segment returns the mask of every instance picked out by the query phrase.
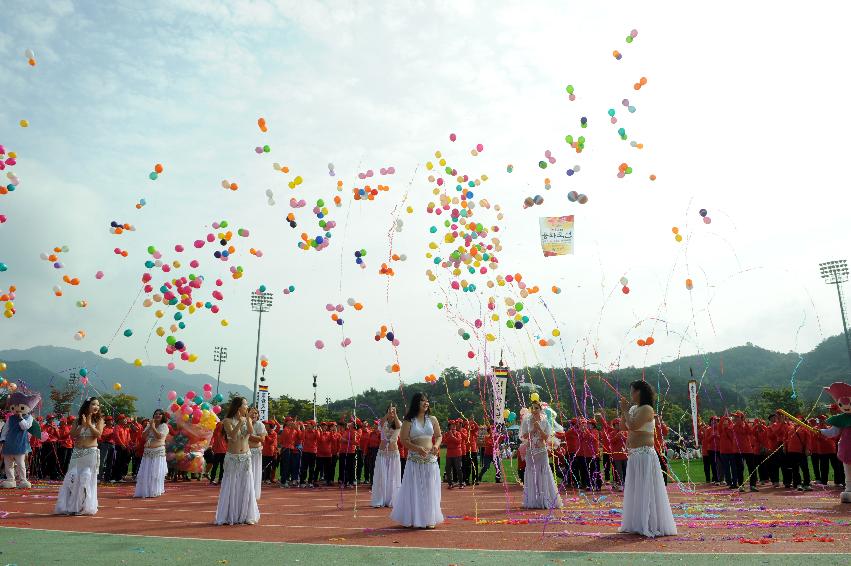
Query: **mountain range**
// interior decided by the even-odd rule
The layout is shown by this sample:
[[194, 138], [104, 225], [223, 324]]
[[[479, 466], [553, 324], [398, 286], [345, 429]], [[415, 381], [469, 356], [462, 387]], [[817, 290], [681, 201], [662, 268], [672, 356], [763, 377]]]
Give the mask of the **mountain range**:
[[[173, 389], [181, 395], [190, 389], [200, 392], [204, 383], [212, 383], [214, 392], [216, 388], [216, 378], [206, 374], [188, 374], [179, 370], [169, 371], [165, 366], [147, 366], [137, 367], [121, 359], [105, 357], [93, 352], [53, 346], [38, 346], [29, 349], [0, 351], [0, 360], [6, 363], [8, 369], [2, 374], [5, 379], [41, 393], [45, 409], [50, 410], [49, 394], [51, 386], [61, 390], [67, 385], [70, 376], [83, 368], [88, 369], [89, 389], [93, 394], [115, 394], [114, 384], [122, 384], [119, 392], [139, 398], [135, 403], [138, 414], [149, 415], [158, 407], [167, 405], [166, 393]], [[251, 398], [252, 390], [242, 385], [221, 382], [219, 392], [226, 398], [230, 392]]]
[[[567, 413], [586, 412], [582, 404], [613, 406], [616, 398], [612, 388], [623, 392], [630, 381], [643, 377], [657, 388], [668, 402], [688, 407], [687, 381], [694, 379], [700, 383], [700, 409], [718, 413], [736, 408], [744, 408], [750, 399], [767, 389], [793, 388], [798, 397], [811, 404], [821, 395], [821, 388], [833, 382], [851, 380], [851, 368], [843, 335], [838, 335], [827, 339], [808, 353], [778, 353], [761, 348], [750, 343], [718, 352], [686, 357], [646, 368], [624, 368], [603, 375], [581, 369], [536, 367], [513, 369], [507, 396], [507, 407], [515, 409], [528, 404], [528, 396], [536, 387], [544, 399], [561, 402]], [[64, 389], [72, 373], [79, 373], [79, 368], [87, 368], [90, 387], [97, 393], [114, 394], [113, 384], [120, 383], [122, 393], [137, 397], [136, 406], [138, 414], [150, 414], [156, 408], [167, 404], [166, 391], [174, 390], [181, 394], [190, 389], [200, 391], [204, 383], [216, 384], [215, 377], [203, 373], [191, 374], [161, 366], [137, 367], [121, 359], [107, 358], [96, 353], [52, 346], [39, 346], [23, 350], [0, 350], [0, 360], [8, 365], [2, 377], [42, 393], [48, 411], [50, 388]], [[478, 390], [479, 381], [474, 373], [465, 374], [456, 368], [448, 368], [442, 372], [443, 379], [433, 384], [419, 383], [384, 391], [369, 389], [358, 396], [358, 411], [382, 415], [390, 401], [402, 407], [413, 390], [428, 392], [433, 404], [448, 416], [469, 415], [480, 416], [490, 392]], [[226, 399], [230, 392], [251, 398], [252, 391], [243, 385], [221, 382], [219, 390]], [[327, 406], [332, 413], [350, 412], [354, 407], [352, 399], [340, 399]], [[470, 387], [463, 387], [464, 379], [471, 379]]]

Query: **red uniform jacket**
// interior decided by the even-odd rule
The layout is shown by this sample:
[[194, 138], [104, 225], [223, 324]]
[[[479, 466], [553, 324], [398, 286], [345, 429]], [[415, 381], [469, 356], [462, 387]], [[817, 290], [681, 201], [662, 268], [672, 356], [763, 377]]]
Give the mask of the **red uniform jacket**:
[[315, 430], [305, 430], [302, 434], [302, 451], [305, 453], [317, 453], [318, 447], [318, 443], [319, 437], [321, 433]]
[[800, 426], [792, 426], [787, 432], [784, 442], [786, 452], [793, 453], [805, 453], [808, 449], [811, 443], [810, 434], [808, 430]]
[[407, 459], [408, 454], [408, 450], [406, 446], [404, 446], [401, 440], [401, 438], [400, 437], [397, 441], [397, 445], [399, 450], [400, 455], [400, 459]]
[[277, 439], [278, 435], [275, 430], [270, 430], [264, 438], [263, 442], [262, 455], [266, 457], [275, 457], [277, 450]]
[[728, 417], [722, 417], [718, 428], [719, 440], [719, 452], [722, 454], [733, 454], [738, 453], [735, 431], [733, 427], [733, 424]]
[[297, 432], [294, 428], [290, 427], [285, 427], [282, 431], [278, 436], [278, 442], [281, 449], [289, 449], [291, 450], [295, 448], [295, 437]]
[[116, 425], [113, 430], [113, 435], [114, 443], [119, 447], [129, 450], [130, 444], [130, 432], [126, 425]]
[[100, 440], [108, 443], [115, 444], [114, 433], [114, 427], [107, 425], [105, 425], [103, 429], [102, 434]]
[[755, 454], [758, 452], [754, 449], [755, 433], [752, 426], [745, 422], [734, 424], [734, 431], [736, 436], [738, 453], [745, 454]]
[[660, 419], [658, 423], [655, 424], [654, 445], [657, 454], [663, 454], [663, 449], [664, 451], [667, 436], [670, 431], [669, 427]]
[[450, 431], [443, 434], [442, 444], [447, 448], [446, 456], [447, 458], [454, 457], [458, 457], [462, 456], [462, 449], [463, 445], [461, 435], [458, 431]]
[[368, 442], [368, 448], [372, 449], [376, 449], [380, 447], [381, 441], [381, 432], [376, 428], [374, 428], [369, 435]]
[[469, 438], [469, 452], [477, 453], [479, 449], [478, 444], [478, 436], [480, 428], [478, 424], [474, 422], [468, 422]]
[[353, 454], [355, 453], [360, 441], [360, 431], [352, 429], [346, 429], [341, 433], [340, 446], [340, 453]]
[[597, 430], [587, 425], [582, 427], [578, 430], [579, 442], [579, 447], [578, 456], [586, 458], [596, 458], [599, 454], [599, 450], [598, 445], [599, 439]]
[[368, 449], [369, 441], [369, 437], [372, 431], [369, 427], [367, 427], [359, 431], [358, 444], [362, 454], [366, 454]]
[[325, 432], [320, 432], [317, 439], [317, 457], [326, 458], [330, 458], [332, 455], [332, 448], [334, 439], [333, 434], [329, 431]]
[[216, 424], [211, 440], [211, 448], [214, 454], [225, 454], [227, 451], [227, 442], [223, 428], [223, 424], [221, 421]]

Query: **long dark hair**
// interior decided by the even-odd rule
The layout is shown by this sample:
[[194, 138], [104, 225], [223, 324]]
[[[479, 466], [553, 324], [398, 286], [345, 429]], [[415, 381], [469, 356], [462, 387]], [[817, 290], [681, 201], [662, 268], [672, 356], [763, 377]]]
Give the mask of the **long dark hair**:
[[[404, 417], [404, 420], [409, 421], [413, 421], [418, 415], [421, 402], [423, 399], [428, 400], [427, 395], [422, 392], [418, 392], [413, 395], [408, 410]], [[425, 415], [430, 417], [430, 406]]]
[[[397, 426], [395, 418], [392, 422], [390, 422], [388, 426], [393, 430], [395, 430]], [[390, 408], [396, 407], [394, 403], [390, 403], [388, 406], [387, 412], [389, 412]]]
[[655, 393], [651, 385], [645, 381], [641, 380], [637, 380], [630, 383], [630, 388], [639, 392], [639, 406], [644, 405], [648, 405], [652, 406], [655, 402]]
[[232, 399], [229, 406], [227, 411], [226, 418], [233, 418], [237, 415], [238, 411], [246, 400], [242, 397], [238, 396]]
[[165, 411], [162, 411], [164, 410], [158, 408], [154, 412], [152, 416], [151, 420], [153, 423], [158, 412], [159, 413], [161, 414], [161, 419], [159, 424], [163, 424], [167, 421], [167, 417]]
[[[92, 401], [99, 400], [95, 397], [88, 397], [82, 404], [79, 410], [78, 415], [78, 423], [82, 422], [82, 419], [84, 415], [88, 414]], [[100, 411], [95, 415], [93, 415], [93, 423], [99, 423], [103, 417], [102, 413]]]

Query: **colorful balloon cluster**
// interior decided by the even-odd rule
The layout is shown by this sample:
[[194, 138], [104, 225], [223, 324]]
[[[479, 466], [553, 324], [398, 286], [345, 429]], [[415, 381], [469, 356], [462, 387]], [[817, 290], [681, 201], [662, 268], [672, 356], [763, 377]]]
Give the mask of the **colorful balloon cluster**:
[[325, 219], [328, 214], [328, 210], [325, 206], [324, 200], [320, 198], [316, 202], [313, 211], [319, 221], [318, 224], [321, 229], [324, 230], [324, 234], [317, 235], [313, 238], [309, 238], [307, 233], [302, 233], [301, 239], [298, 243], [298, 247], [303, 250], [315, 249], [316, 251], [320, 251], [328, 247], [332, 233], [331, 231], [336, 227], [336, 221]]
[[705, 209], [700, 209], [699, 213], [702, 218], [703, 218], [703, 222], [707, 225], [711, 223], [711, 219], [708, 215], [708, 211]]
[[158, 176], [163, 173], [164, 169], [162, 164], [158, 163], [154, 166], [154, 170], [149, 174], [149, 179], [152, 180], [157, 180]]

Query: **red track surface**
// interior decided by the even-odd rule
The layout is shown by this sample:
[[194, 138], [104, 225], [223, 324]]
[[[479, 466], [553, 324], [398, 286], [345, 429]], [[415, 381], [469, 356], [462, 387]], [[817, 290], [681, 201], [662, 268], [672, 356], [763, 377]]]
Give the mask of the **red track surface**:
[[[675, 485], [669, 488], [680, 536], [651, 540], [617, 533], [621, 495], [604, 491], [602, 499], [567, 492], [565, 510], [554, 513], [549, 523], [538, 522], [547, 515], [520, 509], [521, 487], [489, 484], [462, 490], [443, 490], [443, 510], [448, 520], [433, 531], [399, 528], [389, 520], [389, 510], [369, 508], [369, 489], [358, 489], [356, 510], [354, 489], [292, 489], [264, 486], [260, 506], [262, 517], [259, 526], [212, 526], [219, 488], [201, 482], [166, 484], [166, 494], [158, 499], [133, 500], [133, 484], [99, 487], [100, 510], [95, 517], [65, 517], [52, 515], [58, 485], [41, 484], [30, 490], [0, 490], [0, 525], [40, 529], [210, 539], [272, 541], [276, 542], [415, 547], [651, 552], [848, 552], [851, 548], [851, 505], [840, 505], [836, 489], [803, 493], [765, 488], [761, 493], [730, 494], [701, 487], [694, 493], [682, 493]], [[743, 538], [750, 541], [769, 540], [770, 544], [742, 542]], [[513, 524], [489, 522], [514, 520]], [[468, 519], [476, 515], [480, 522]]]

